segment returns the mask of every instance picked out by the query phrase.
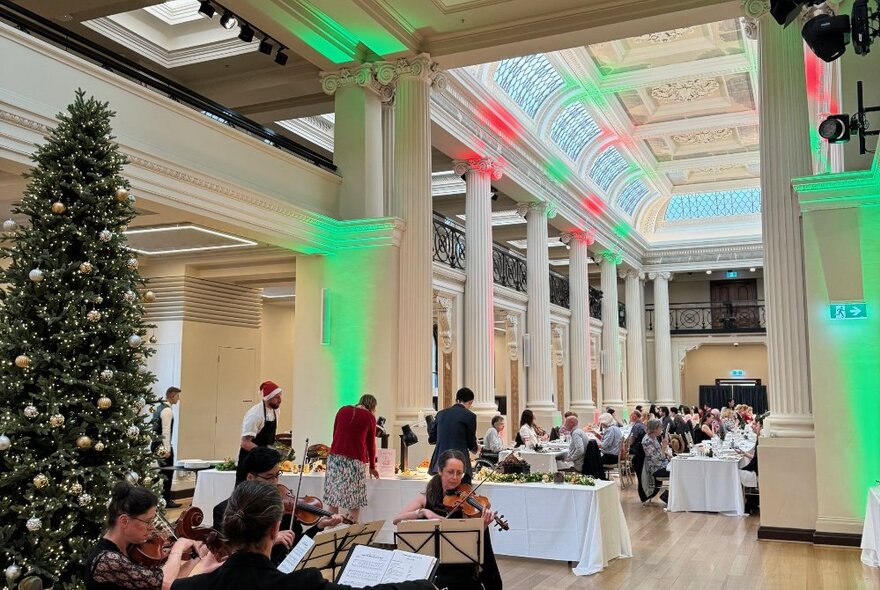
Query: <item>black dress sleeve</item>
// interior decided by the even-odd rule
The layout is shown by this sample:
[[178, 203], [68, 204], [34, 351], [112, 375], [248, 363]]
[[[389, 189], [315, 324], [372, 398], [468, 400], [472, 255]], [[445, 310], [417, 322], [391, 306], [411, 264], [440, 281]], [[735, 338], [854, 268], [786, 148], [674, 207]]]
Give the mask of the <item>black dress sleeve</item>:
[[161, 590], [163, 581], [163, 572], [161, 568], [150, 568], [136, 564], [121, 554], [113, 551], [104, 551], [97, 556], [92, 565], [92, 576], [95, 582], [113, 584], [129, 590]]

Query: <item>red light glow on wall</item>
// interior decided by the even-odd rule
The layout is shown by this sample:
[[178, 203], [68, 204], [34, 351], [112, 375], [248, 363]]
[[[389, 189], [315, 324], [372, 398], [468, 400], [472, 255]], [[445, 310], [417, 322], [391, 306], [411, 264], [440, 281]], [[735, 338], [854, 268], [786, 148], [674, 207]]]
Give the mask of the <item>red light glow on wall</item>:
[[606, 205], [597, 195], [588, 195], [583, 199], [583, 203], [586, 209], [594, 216], [598, 217], [604, 212]]
[[478, 117], [496, 134], [503, 140], [508, 143], [512, 143], [518, 139], [522, 130], [522, 126], [516, 117], [512, 114], [502, 105], [498, 102], [493, 100], [479, 108]]

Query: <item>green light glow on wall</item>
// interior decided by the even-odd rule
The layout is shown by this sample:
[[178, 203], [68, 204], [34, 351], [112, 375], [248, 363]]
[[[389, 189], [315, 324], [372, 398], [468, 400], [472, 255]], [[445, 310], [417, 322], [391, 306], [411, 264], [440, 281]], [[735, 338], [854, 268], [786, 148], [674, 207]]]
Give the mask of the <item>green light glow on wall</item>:
[[632, 227], [625, 221], [620, 221], [614, 226], [613, 230], [616, 235], [622, 238], [628, 237], [632, 231]]

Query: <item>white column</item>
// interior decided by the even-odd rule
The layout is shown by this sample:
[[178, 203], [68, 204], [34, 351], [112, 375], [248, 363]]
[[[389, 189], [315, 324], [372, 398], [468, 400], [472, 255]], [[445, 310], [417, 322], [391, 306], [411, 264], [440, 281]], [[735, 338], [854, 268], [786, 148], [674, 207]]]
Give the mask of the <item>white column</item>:
[[527, 371], [527, 408], [533, 410], [539, 421], [548, 424], [547, 419], [553, 416], [555, 409], [552, 399], [552, 389], [550, 326], [549, 269], [547, 217], [548, 204], [541, 202], [519, 203], [518, 211], [527, 218], [527, 292], [528, 296], [527, 327], [530, 343], [528, 349], [522, 354], [529, 355], [530, 364]]
[[671, 332], [669, 314], [669, 302], [668, 283], [672, 278], [672, 274], [668, 272], [652, 272], [648, 277], [654, 281], [654, 332], [656, 388], [654, 399], [657, 406], [670, 406], [675, 404], [675, 398], [673, 388], [672, 367]]
[[625, 405], [622, 398], [619, 348], [620, 331], [618, 317], [618, 303], [617, 270], [616, 264], [605, 257], [600, 258], [602, 301], [602, 352], [604, 360], [603, 367], [603, 399], [601, 411], [610, 406], [618, 410], [623, 410]]
[[408, 60], [375, 64], [377, 81], [386, 84], [396, 78], [397, 84], [395, 103], [396, 115], [394, 139], [394, 180], [395, 212], [407, 223], [400, 244], [400, 271], [398, 331], [398, 422], [413, 421], [420, 411], [431, 411], [432, 387], [431, 381], [432, 329], [432, 253], [431, 144], [430, 101], [431, 86], [438, 74], [436, 64], [425, 54]]
[[455, 174], [466, 176], [466, 222], [465, 281], [464, 370], [464, 383], [475, 392], [475, 402], [472, 408], [482, 423], [488, 423], [497, 411], [494, 395], [494, 310], [493, 283], [491, 195], [491, 181], [501, 178], [501, 171], [493, 160], [486, 158], [453, 162]]
[[354, 219], [380, 217], [384, 215], [382, 123], [382, 113], [379, 93], [383, 88], [374, 82], [372, 64], [363, 64], [349, 69], [322, 73], [322, 90], [335, 97], [334, 152], [334, 162], [342, 179], [339, 196], [339, 214], [342, 219]]
[[592, 398], [589, 302], [588, 268], [589, 260], [588, 245], [592, 243], [592, 235], [585, 232], [577, 231], [561, 235], [562, 240], [569, 246], [570, 271], [569, 276], [571, 323], [570, 327], [571, 375], [571, 410], [582, 416], [581, 421], [585, 423], [591, 422], [595, 407]]
[[807, 332], [802, 243], [799, 206], [791, 191], [791, 179], [811, 174], [811, 164], [808, 111], [804, 67], [803, 43], [796, 26], [784, 29], [765, 16], [758, 24], [761, 95], [759, 125], [761, 153], [762, 228], [764, 255], [764, 279], [767, 316], [768, 384], [768, 403], [771, 414], [764, 426], [769, 435], [779, 437], [814, 437], [814, 428], [808, 370]]
[[394, 94], [383, 98], [382, 105], [382, 115], [381, 122], [382, 126], [383, 170], [384, 210], [383, 216], [398, 216], [394, 208], [393, 188], [394, 180], [394, 157], [395, 113]]
[[626, 318], [627, 338], [627, 404], [630, 411], [637, 405], [644, 405], [648, 403], [645, 394], [644, 384], [645, 380], [643, 360], [644, 356], [644, 316], [643, 287], [644, 273], [633, 268], [620, 273], [621, 278], [625, 278], [625, 294], [627, 314]]

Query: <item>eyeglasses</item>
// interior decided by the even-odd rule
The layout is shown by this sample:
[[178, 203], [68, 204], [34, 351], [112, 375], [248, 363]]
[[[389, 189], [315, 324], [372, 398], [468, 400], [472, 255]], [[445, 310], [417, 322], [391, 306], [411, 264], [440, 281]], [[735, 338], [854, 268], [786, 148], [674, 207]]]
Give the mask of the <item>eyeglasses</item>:
[[255, 474], [255, 477], [265, 481], [273, 481], [273, 480], [277, 481], [280, 477], [282, 472], [278, 471], [270, 476], [266, 476], [259, 474]]
[[155, 523], [153, 519], [143, 519], [136, 516], [131, 515], [127, 515], [133, 519], [141, 522], [151, 527], [155, 527]]

